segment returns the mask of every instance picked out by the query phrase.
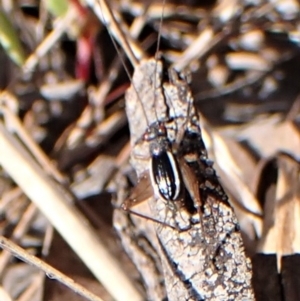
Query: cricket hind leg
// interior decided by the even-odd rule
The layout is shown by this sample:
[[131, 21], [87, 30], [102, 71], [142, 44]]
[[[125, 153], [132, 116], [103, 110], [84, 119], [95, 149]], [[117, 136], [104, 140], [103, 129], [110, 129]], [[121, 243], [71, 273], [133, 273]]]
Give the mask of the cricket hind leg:
[[136, 211], [131, 209], [139, 204], [140, 204], [149, 200], [149, 198], [153, 197], [154, 193], [148, 173], [144, 173], [140, 178], [138, 182], [132, 189], [130, 193], [120, 205], [116, 205], [114, 206], [115, 208], [134, 215], [151, 221], [158, 224], [163, 224], [164, 226], [168, 226], [172, 228], [174, 228], [172, 226], [165, 223], [164, 222], [150, 216]]
[[[167, 224], [180, 233], [183, 232], [190, 230], [193, 225], [193, 221], [192, 218], [196, 211], [193, 205], [193, 202], [188, 193], [186, 191], [180, 195], [182, 197], [175, 201], [164, 201], [165, 205], [165, 210], [164, 214], [165, 218], [163, 224]], [[168, 221], [166, 220], [170, 217], [172, 224]], [[168, 212], [171, 212], [171, 217], [169, 216]]]

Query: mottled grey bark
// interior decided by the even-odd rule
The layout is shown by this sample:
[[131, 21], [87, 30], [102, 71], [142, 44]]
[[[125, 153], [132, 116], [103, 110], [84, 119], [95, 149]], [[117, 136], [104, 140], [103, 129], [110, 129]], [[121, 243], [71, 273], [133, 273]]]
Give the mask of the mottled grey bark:
[[[130, 224], [118, 213], [115, 220], [115, 225], [121, 235], [125, 247], [135, 262], [146, 284], [149, 299], [157, 300], [165, 294], [164, 289], [166, 289], [168, 300], [255, 300], [251, 284], [252, 271], [250, 259], [246, 257], [237, 219], [218, 180], [202, 140], [198, 114], [194, 106], [193, 99], [186, 80], [179, 78], [174, 70], [169, 70], [169, 81], [162, 82], [162, 63], [153, 59], [141, 61], [134, 73], [132, 84], [126, 95], [126, 108], [131, 134], [131, 163], [140, 181], [140, 191], [152, 191], [147, 200], [138, 211], [160, 221], [160, 223], [132, 216]], [[161, 198], [149, 180], [150, 166], [149, 142], [142, 138], [148, 127], [160, 121], [166, 126], [168, 139], [171, 143], [173, 153], [180, 169], [183, 188], [178, 200], [168, 202]], [[138, 195], [132, 198], [137, 204], [140, 200]], [[144, 247], [139, 241], [142, 236]], [[138, 236], [133, 239], [132, 233]], [[119, 195], [120, 200], [125, 195]]]

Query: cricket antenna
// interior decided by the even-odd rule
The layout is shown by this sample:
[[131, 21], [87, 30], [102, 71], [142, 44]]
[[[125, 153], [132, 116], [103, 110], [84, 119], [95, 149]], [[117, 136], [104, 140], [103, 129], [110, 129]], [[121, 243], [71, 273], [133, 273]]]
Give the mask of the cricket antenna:
[[[162, 28], [163, 24], [164, 12], [166, 1], [167, 0], [163, 0], [162, 3], [162, 11], [159, 23], [159, 25], [157, 39], [156, 49], [154, 57], [156, 62], [154, 72], [154, 98], [156, 97], [155, 93], [156, 81], [156, 76], [155, 76], [157, 72], [157, 67], [158, 55], [160, 47], [161, 41], [161, 36]], [[157, 121], [158, 123], [158, 118], [157, 113], [155, 107], [154, 109], [155, 115]], [[154, 105], [156, 102], [157, 101], [154, 101]]]
[[155, 59], [159, 59], [157, 57], [160, 47], [161, 37], [162, 28], [163, 24], [164, 13], [166, 1], [167, 0], [163, 0], [162, 3], [162, 11], [160, 19], [158, 32], [157, 41], [155, 56]]
[[[125, 71], [125, 72], [131, 83], [139, 101], [142, 104], [142, 101], [136, 87], [132, 84], [133, 82], [129, 69], [125, 61], [123, 54], [120, 50], [116, 42], [117, 39], [123, 47], [124, 51], [134, 67], [138, 65], [139, 61], [136, 57], [142, 57], [142, 51], [134, 42], [129, 33], [125, 35], [125, 31], [121, 29], [117, 20], [112, 10], [106, 0], [97, 0], [98, 6], [95, 11], [103, 23], [111, 26], [106, 26], [109, 35], [114, 46]], [[148, 127], [150, 124], [149, 119], [146, 113], [144, 106], [142, 105], [141, 108], [145, 117], [146, 122]], [[144, 8], [143, 15], [147, 12], [149, 5]], [[133, 43], [135, 51], [133, 51], [132, 43]]]

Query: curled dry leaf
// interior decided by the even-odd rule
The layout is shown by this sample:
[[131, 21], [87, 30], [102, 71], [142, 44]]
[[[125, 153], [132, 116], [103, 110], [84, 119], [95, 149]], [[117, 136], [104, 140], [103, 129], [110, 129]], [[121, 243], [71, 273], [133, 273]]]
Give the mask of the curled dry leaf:
[[261, 176], [272, 173], [274, 182], [268, 182], [261, 178], [259, 182], [259, 189], [258, 193], [262, 197], [261, 201], [264, 207], [264, 223], [263, 234], [259, 242], [257, 252], [268, 254], [277, 254], [277, 264], [278, 272], [281, 272], [281, 260], [282, 256], [300, 253], [300, 184], [300, 163], [288, 154], [281, 153], [266, 162], [262, 167]]
[[281, 151], [293, 154], [295, 157], [299, 157], [300, 141], [300, 132], [297, 126], [294, 121], [288, 120], [282, 120], [281, 115], [274, 115], [262, 116], [243, 126], [236, 130], [236, 139], [241, 140], [247, 141], [258, 155], [263, 158], [267, 158], [274, 155], [279, 151]]
[[261, 235], [262, 229], [262, 222], [261, 218], [262, 214], [262, 209], [252, 189], [251, 182], [255, 170], [256, 162], [251, 153], [239, 143], [233, 139], [221, 134], [214, 130], [202, 119], [204, 139], [209, 150], [209, 152], [215, 160], [216, 168], [221, 181], [226, 191], [230, 194], [231, 198], [230, 200], [235, 209], [239, 219], [243, 232], [253, 241], [256, 237]]

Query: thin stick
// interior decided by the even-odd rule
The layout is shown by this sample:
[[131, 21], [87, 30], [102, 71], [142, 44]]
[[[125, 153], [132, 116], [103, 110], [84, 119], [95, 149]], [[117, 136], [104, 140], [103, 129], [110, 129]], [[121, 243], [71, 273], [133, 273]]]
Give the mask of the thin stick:
[[[37, 210], [36, 206], [32, 203], [30, 203], [30, 204], [23, 215], [22, 216], [18, 224], [14, 230], [12, 234], [11, 239], [15, 241], [15, 242], [19, 242], [24, 235], [27, 231], [30, 225], [32, 220], [36, 214]], [[9, 261], [11, 257], [11, 256], [10, 252], [5, 252], [5, 251], [0, 254], [0, 275], [1, 275], [5, 267]]]
[[108, 29], [114, 37], [120, 44], [123, 48], [126, 54], [130, 60], [133, 66], [136, 66], [138, 62], [142, 56], [143, 52], [138, 45], [134, 41], [131, 36], [125, 22], [122, 22], [122, 30], [120, 30], [120, 26], [117, 24], [121, 22], [121, 16], [117, 14], [117, 12], [112, 10], [109, 6], [106, 1], [102, 0], [84, 0], [88, 5], [93, 8], [94, 11], [97, 16], [104, 24]]
[[[5, 123], [9, 125], [10, 129], [16, 133], [20, 139], [26, 146], [30, 151], [42, 167], [52, 176], [59, 182], [62, 183], [66, 181], [64, 177], [54, 166], [50, 161], [49, 158], [36, 143], [32, 137], [24, 127], [16, 113], [11, 110], [7, 105], [2, 105], [0, 108], [5, 120]], [[0, 95], [0, 99], [6, 103], [10, 101], [11, 95], [3, 91]]]
[[26, 263], [30, 264], [45, 272], [47, 276], [51, 279], [55, 279], [71, 289], [76, 293], [84, 297], [89, 300], [94, 301], [102, 301], [104, 300], [95, 295], [87, 290], [82, 286], [69, 277], [65, 275], [59, 271], [35, 256], [31, 255], [22, 248], [18, 246], [12, 242], [8, 239], [0, 235], [0, 244], [1, 248], [10, 252]]
[[177, 63], [174, 63], [172, 67], [178, 71], [181, 71], [188, 66], [189, 63], [193, 60], [199, 59], [201, 57], [209, 50], [211, 49], [214, 44], [218, 41], [215, 37], [212, 28], [208, 27], [198, 35], [198, 36], [180, 56], [176, 62]]
[[63, 17], [58, 19], [54, 29], [47, 36], [35, 50], [27, 59], [22, 68], [24, 73], [31, 72], [32, 72], [38, 63], [40, 58], [44, 56], [62, 36], [70, 26], [70, 24], [74, 21], [76, 17], [76, 13], [74, 9], [72, 9]]

